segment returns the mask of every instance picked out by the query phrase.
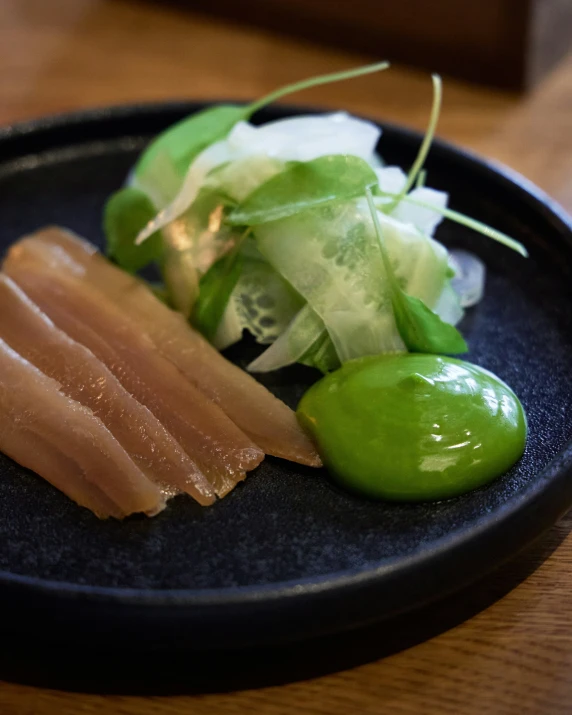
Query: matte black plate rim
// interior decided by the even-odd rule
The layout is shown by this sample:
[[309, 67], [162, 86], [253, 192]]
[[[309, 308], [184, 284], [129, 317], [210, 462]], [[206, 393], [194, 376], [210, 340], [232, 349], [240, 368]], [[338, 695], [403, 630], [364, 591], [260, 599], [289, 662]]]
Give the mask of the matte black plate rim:
[[[514, 498], [503, 508], [483, 519], [468, 532], [443, 537], [432, 548], [410, 556], [389, 558], [380, 565], [365, 571], [338, 571], [327, 575], [264, 585], [229, 587], [217, 589], [137, 589], [89, 586], [19, 575], [0, 570], [0, 586], [15, 586], [30, 590], [92, 600], [149, 606], [215, 607], [221, 605], [244, 607], [284, 599], [293, 600], [377, 586], [388, 577], [397, 577], [400, 573], [420, 568], [427, 570], [439, 565], [450, 552], [461, 551], [469, 542], [484, 549], [484, 543], [492, 543], [509, 530], [513, 521], [528, 520], [525, 538], [519, 538], [521, 548], [542, 534], [572, 503], [572, 442], [538, 475], [535, 483], [523, 494]], [[167, 111], [190, 110], [217, 102], [196, 100], [121, 105], [53, 115], [17, 123], [0, 129], [0, 143], [70, 126], [97, 123], [103, 120], [135, 119], [142, 114], [161, 114]], [[568, 232], [572, 243], [572, 219], [560, 205], [541, 189], [517, 172], [495, 161], [485, 159], [465, 149], [461, 149], [446, 141], [435, 139], [435, 146], [461, 159], [472, 170], [488, 174], [528, 199], [544, 217]], [[515, 553], [514, 545], [498, 540], [497, 558], [486, 568], [491, 569]], [[380, 126], [420, 140], [422, 135], [413, 130], [386, 122], [377, 122]], [[323, 108], [289, 106], [280, 108], [295, 114], [300, 112], [331, 111]], [[442, 593], [447, 591], [447, 584], [443, 583]]]

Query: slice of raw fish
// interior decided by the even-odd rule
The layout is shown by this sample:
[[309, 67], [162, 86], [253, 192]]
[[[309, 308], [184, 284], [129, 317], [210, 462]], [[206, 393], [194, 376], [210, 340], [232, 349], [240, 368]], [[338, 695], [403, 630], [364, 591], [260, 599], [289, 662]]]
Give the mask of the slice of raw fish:
[[85, 277], [91, 284], [106, 294], [145, 330], [160, 351], [194, 384], [221, 407], [224, 411], [246, 434], [268, 454], [311, 466], [322, 466], [313, 444], [300, 427], [293, 411], [250, 375], [228, 361], [188, 324], [181, 314], [171, 310], [155, 297], [145, 284], [116, 267], [101, 255], [93, 245], [69, 232], [55, 226], [36, 232], [33, 237], [63, 249], [75, 263], [68, 262], [67, 269]]
[[166, 506], [160, 489], [141, 472], [103, 423], [87, 408], [63, 394], [58, 383], [15, 352], [7, 343], [0, 339], [0, 450], [23, 466], [33, 470], [79, 504], [88, 508], [101, 518], [112, 516], [120, 518], [139, 511], [153, 516]]
[[138, 403], [125, 389], [111, 372], [86, 348], [72, 339], [56, 326], [25, 294], [11, 279], [0, 273], [0, 337], [25, 359], [61, 385], [61, 389], [67, 396], [92, 410], [102, 421], [145, 475], [159, 485], [167, 497], [184, 490], [202, 504], [211, 504], [215, 498], [214, 491], [204, 476], [176, 441], [147, 408]]
[[70, 260], [62, 249], [30, 237], [14, 244], [4, 262], [4, 270], [53, 321], [60, 328], [95, 354], [116, 376], [126, 389], [158, 418], [201, 469], [219, 496], [224, 496], [263, 459], [264, 454], [225, 414], [219, 407], [185, 379], [175, 366], [159, 353], [150, 339], [126, 313], [115, 305], [114, 301], [68, 269]]

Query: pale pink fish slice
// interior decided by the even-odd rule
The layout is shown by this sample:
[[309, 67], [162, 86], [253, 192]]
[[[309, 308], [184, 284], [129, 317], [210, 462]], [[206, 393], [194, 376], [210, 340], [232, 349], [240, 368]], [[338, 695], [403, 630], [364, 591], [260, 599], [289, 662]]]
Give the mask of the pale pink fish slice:
[[58, 383], [44, 374], [0, 339], [0, 450], [23, 466], [34, 471], [79, 504], [90, 509], [101, 518], [112, 516], [120, 518], [139, 511], [153, 516], [164, 508], [165, 502], [159, 488], [144, 475], [101, 421], [87, 408], [62, 393]]
[[80, 276], [76, 276], [63, 249], [29, 237], [13, 245], [4, 262], [4, 270], [53, 321], [73, 339], [83, 344], [111, 370], [127, 390], [156, 416], [196, 463], [211, 483], [219, 496], [223, 496], [264, 458], [264, 454], [225, 414], [217, 405], [185, 379], [175, 366], [160, 354], [151, 340], [130, 317], [109, 297], [93, 288]]
[[61, 385], [61, 389], [67, 396], [92, 410], [102, 421], [145, 475], [158, 484], [167, 497], [184, 490], [204, 506], [215, 501], [214, 491], [195, 463], [191, 460], [178, 443], [149, 410], [134, 399], [97, 357], [58, 328], [27, 296], [9, 277], [0, 273], [0, 337], [23, 357]]
[[311, 466], [322, 466], [315, 447], [299, 425], [293, 411], [250, 375], [228, 361], [188, 324], [181, 314], [171, 310], [155, 297], [145, 284], [116, 267], [101, 255], [93, 245], [69, 232], [56, 227], [50, 227], [33, 234], [34, 238], [61, 248], [68, 254], [69, 258], [66, 268], [83, 277], [108, 296], [130, 316], [150, 337], [159, 350], [196, 386], [219, 405], [224, 411], [248, 436], [268, 454]]

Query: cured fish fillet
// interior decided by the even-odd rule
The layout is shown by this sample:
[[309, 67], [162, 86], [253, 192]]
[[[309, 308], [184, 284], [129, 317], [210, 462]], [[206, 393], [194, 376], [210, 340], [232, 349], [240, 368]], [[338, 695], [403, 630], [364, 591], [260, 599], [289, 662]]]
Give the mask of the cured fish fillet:
[[175, 366], [159, 353], [150, 339], [112, 299], [94, 288], [73, 270], [73, 264], [62, 249], [33, 238], [27, 238], [13, 245], [4, 262], [4, 270], [59, 328], [86, 347], [103, 362], [129, 392], [152, 412], [180, 444], [211, 483], [217, 495], [224, 496], [252, 469], [262, 461], [264, 454], [225, 414], [222, 410], [182, 376]]
[[154, 515], [163, 509], [165, 504], [161, 490], [142, 473], [102, 422], [87, 408], [62, 393], [57, 382], [47, 376], [13, 350], [7, 343], [0, 339], [0, 450], [25, 467], [33, 470], [79, 504], [88, 508], [101, 518], [112, 516], [119, 518], [138, 512]]
[[154, 416], [128, 393], [110, 371], [86, 348], [73, 340], [57, 327], [23, 292], [10, 278], [0, 273], [0, 337], [18, 353], [48, 376], [60, 384], [60, 390], [70, 398], [89, 408], [106, 426], [145, 475], [159, 485], [166, 497], [184, 490], [204, 506], [215, 500], [214, 491], [204, 476], [176, 441]]
[[299, 425], [293, 411], [250, 375], [228, 361], [197, 332], [188, 323], [181, 314], [171, 310], [155, 297], [145, 284], [116, 267], [101, 255], [93, 245], [69, 232], [56, 227], [50, 227], [33, 234], [32, 238], [56, 246], [65, 251], [68, 257], [67, 269], [81, 276], [93, 286], [104, 293], [127, 313], [150, 337], [160, 352], [206, 395], [220, 406], [227, 415], [259, 446], [268, 454], [311, 466], [322, 466], [314, 445]]

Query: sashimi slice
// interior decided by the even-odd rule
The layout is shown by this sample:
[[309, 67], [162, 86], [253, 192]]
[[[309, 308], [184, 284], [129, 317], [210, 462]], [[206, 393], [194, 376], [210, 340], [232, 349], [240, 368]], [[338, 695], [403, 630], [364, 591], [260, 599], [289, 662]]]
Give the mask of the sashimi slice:
[[101, 255], [94, 246], [71, 233], [56, 227], [51, 227], [33, 234], [34, 238], [64, 249], [70, 258], [65, 268], [80, 275], [122, 308], [150, 337], [159, 350], [197, 387], [220, 406], [229, 417], [266, 453], [310, 466], [322, 466], [314, 446], [297, 422], [294, 412], [250, 375], [228, 361], [188, 324], [184, 317], [161, 303], [142, 282], [114, 266]]
[[215, 498], [213, 489], [199, 469], [176, 441], [147, 408], [138, 403], [125, 389], [111, 372], [86, 348], [73, 340], [55, 325], [25, 294], [10, 278], [0, 273], [0, 337], [25, 359], [61, 385], [61, 389], [67, 396], [92, 410], [102, 421], [145, 475], [159, 485], [167, 497], [181, 491], [187, 492], [203, 505], [212, 503]]
[[53, 321], [73, 339], [83, 344], [111, 370], [127, 390], [156, 416], [196, 463], [213, 486], [217, 495], [224, 496], [263, 459], [264, 454], [223, 412], [218, 406], [186, 380], [176, 368], [158, 352], [154, 345], [126, 313], [116, 306], [113, 301], [68, 270], [66, 253], [60, 249], [35, 239], [24, 239], [11, 248], [4, 263], [4, 270]]
[[25, 467], [33, 470], [79, 504], [88, 508], [101, 518], [112, 516], [120, 518], [139, 511], [153, 516], [166, 506], [160, 489], [142, 473], [102, 422], [88, 409], [60, 392], [58, 383], [44, 374], [0, 339], [0, 450]]

